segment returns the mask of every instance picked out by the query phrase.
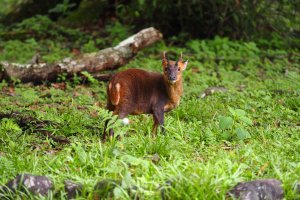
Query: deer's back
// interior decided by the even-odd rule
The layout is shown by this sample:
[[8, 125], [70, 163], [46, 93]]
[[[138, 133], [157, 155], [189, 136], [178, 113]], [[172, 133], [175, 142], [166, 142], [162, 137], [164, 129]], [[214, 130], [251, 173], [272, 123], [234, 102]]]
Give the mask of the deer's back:
[[109, 84], [111, 89], [108, 88], [108, 95], [110, 95], [114, 92], [116, 92], [116, 85], [120, 84], [119, 85], [119, 90], [117, 91], [119, 94], [119, 100], [117, 105], [109, 105], [112, 104], [109, 98], [108, 99], [108, 108], [111, 110], [119, 109], [117, 110], [124, 110], [130, 114], [152, 113], [152, 106], [163, 105], [167, 102], [167, 94], [164, 82], [163, 75], [158, 73], [148, 72], [144, 70], [138, 69], [129, 69], [124, 71], [120, 72], [113, 76]]

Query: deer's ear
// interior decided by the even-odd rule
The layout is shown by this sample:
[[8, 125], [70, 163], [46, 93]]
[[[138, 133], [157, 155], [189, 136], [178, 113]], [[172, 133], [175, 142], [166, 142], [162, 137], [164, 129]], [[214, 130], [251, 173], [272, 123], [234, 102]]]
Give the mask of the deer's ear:
[[179, 60], [180, 61], [182, 62], [183, 60], [182, 56], [183, 57], [182, 52], [181, 51], [180, 55]]
[[188, 61], [184, 61], [186, 62], [179, 62], [180, 66], [180, 67], [182, 71], [185, 70], [188, 64]]
[[166, 53], [164, 50], [162, 58], [162, 63], [163, 67], [166, 67], [168, 63], [168, 59], [166, 55]]
[[167, 66], [168, 62], [166, 59], [163, 59], [162, 62], [162, 66], [165, 67]]

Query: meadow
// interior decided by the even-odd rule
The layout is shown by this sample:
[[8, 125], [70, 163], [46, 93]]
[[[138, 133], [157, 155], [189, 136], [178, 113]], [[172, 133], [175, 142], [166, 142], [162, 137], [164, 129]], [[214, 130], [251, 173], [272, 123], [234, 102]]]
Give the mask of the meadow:
[[[152, 137], [152, 117], [148, 115], [129, 116], [130, 124], [124, 127], [117, 118], [105, 109], [106, 99], [106, 82], [99, 82], [86, 73], [86, 82], [80, 76], [69, 80], [62, 74], [54, 85], [46, 82], [41, 85], [23, 84], [15, 80], [11, 83], [4, 81], [0, 84], [0, 113], [16, 113], [36, 119], [23, 128], [12, 118], [2, 118], [0, 122], [0, 184], [4, 184], [18, 174], [24, 172], [36, 175], [45, 175], [51, 178], [55, 185], [53, 192], [46, 197], [29, 196], [34, 199], [65, 199], [62, 182], [67, 179], [84, 184], [84, 192], [78, 199], [92, 198], [92, 191], [98, 181], [112, 179], [121, 183], [112, 191], [115, 199], [225, 199], [226, 192], [239, 182], [267, 178], [275, 178], [282, 181], [286, 199], [296, 199], [300, 197], [295, 190], [300, 172], [300, 55], [298, 50], [286, 47], [278, 41], [256, 41], [250, 42], [232, 41], [227, 38], [216, 37], [209, 40], [191, 40], [181, 46], [167, 45], [162, 41], [138, 53], [135, 59], [125, 66], [120, 68], [119, 71], [129, 68], [139, 68], [161, 72], [161, 52], [167, 50], [172, 58], [176, 60], [182, 50], [185, 59], [189, 59], [189, 63], [184, 75], [184, 94], [179, 107], [165, 114], [165, 135], [159, 133], [157, 137]], [[121, 138], [105, 142], [101, 141], [105, 119], [111, 119], [110, 125]], [[43, 135], [44, 131], [70, 139], [70, 144], [61, 144]], [[226, 88], [221, 91], [210, 94], [206, 89], [213, 86]], [[88, 43], [85, 47], [89, 52], [95, 50], [94, 46]], [[36, 124], [41, 121], [48, 121], [39, 130]], [[58, 55], [63, 56], [61, 48], [54, 45]], [[39, 45], [32, 41], [28, 41], [26, 45]], [[9, 58], [9, 54], [2, 54], [2, 59]], [[24, 54], [21, 60], [26, 60]]]

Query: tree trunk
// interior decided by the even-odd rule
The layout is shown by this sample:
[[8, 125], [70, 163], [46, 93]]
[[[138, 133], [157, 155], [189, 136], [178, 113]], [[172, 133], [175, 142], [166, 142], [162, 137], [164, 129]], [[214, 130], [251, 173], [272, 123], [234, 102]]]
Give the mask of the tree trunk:
[[16, 63], [0, 62], [0, 79], [18, 79], [22, 82], [26, 82], [41, 83], [45, 81], [55, 81], [59, 74], [65, 73], [69, 76], [73, 76], [74, 74], [78, 74], [83, 71], [86, 71], [90, 73], [95, 73], [100, 72], [106, 70], [112, 70], [117, 68], [129, 62], [136, 54], [140, 50], [152, 44], [153, 43], [162, 39], [162, 35], [159, 31], [152, 27], [143, 30], [123, 41], [116, 46], [104, 49], [98, 52], [85, 54], [78, 58], [66, 58], [53, 64], [47, 63], [20, 64]]

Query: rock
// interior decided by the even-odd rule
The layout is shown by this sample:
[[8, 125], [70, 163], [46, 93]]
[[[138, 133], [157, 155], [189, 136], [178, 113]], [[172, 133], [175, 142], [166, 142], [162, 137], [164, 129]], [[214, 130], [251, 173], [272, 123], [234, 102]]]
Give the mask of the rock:
[[51, 180], [48, 177], [44, 176], [37, 176], [29, 174], [18, 174], [16, 178], [11, 180], [4, 186], [7, 186], [3, 188], [3, 192], [10, 192], [15, 193], [19, 191], [26, 193], [27, 191], [33, 194], [38, 195], [46, 196], [53, 188], [53, 184]]
[[151, 158], [152, 162], [154, 163], [158, 163], [160, 161], [160, 157], [159, 154], [155, 153]]
[[237, 184], [234, 188], [229, 191], [227, 195], [235, 199], [246, 200], [279, 200], [283, 199], [284, 195], [284, 193], [283, 189], [281, 185], [281, 181], [274, 179], [266, 179], [262, 180], [258, 180], [247, 182], [242, 182]]
[[220, 86], [222, 87], [208, 87], [208, 88], [204, 90], [200, 96], [200, 98], [205, 98], [207, 96], [212, 95], [212, 94], [217, 92], [222, 93], [227, 92], [227, 88]]
[[110, 179], [107, 179], [105, 180], [100, 181], [95, 185], [94, 190], [93, 199], [96, 200], [97, 200], [109, 197], [112, 198], [114, 194], [113, 192], [115, 188], [121, 185], [121, 182], [119, 181], [114, 180]]
[[64, 189], [65, 187], [65, 191], [67, 194], [67, 199], [73, 199], [77, 197], [75, 196], [81, 195], [83, 187], [83, 185], [79, 183], [75, 183], [69, 180], [65, 180], [64, 182], [65, 186]]

